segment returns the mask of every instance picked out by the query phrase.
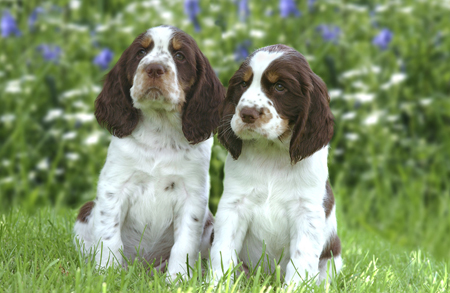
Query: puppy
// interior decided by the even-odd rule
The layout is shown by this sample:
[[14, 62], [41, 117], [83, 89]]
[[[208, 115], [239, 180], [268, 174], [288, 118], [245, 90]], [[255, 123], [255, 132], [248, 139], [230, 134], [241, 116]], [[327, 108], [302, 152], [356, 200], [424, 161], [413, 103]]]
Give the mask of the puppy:
[[340, 241], [338, 237], [333, 195], [328, 179], [327, 156], [329, 143], [333, 134], [333, 117], [329, 107], [329, 98], [325, 84], [311, 69], [303, 55], [286, 45], [273, 45], [258, 50], [248, 57], [230, 80], [228, 90], [220, 111], [221, 121], [218, 132], [219, 139], [229, 152], [225, 165], [224, 191], [218, 207], [215, 224], [215, 236], [211, 252], [211, 264], [216, 283], [223, 273], [220, 265], [227, 269], [230, 262], [236, 265], [241, 260], [245, 266], [255, 266], [265, 251], [264, 268], [272, 271], [279, 265], [287, 283], [292, 282], [299, 284], [302, 280], [318, 276], [317, 284], [327, 278], [327, 263], [333, 256], [337, 273], [342, 267]]
[[208, 208], [210, 154], [213, 141], [212, 134], [218, 125], [218, 106], [225, 96], [225, 91], [210, 65], [192, 37], [175, 27], [161, 26], [150, 29], [138, 36], [124, 52], [117, 63], [106, 77], [103, 89], [95, 103], [95, 114], [98, 122], [113, 134], [106, 161], [99, 178], [96, 200], [85, 204], [80, 210], [75, 226], [75, 241], [82, 245], [80, 249], [86, 254], [94, 254], [96, 263], [103, 268], [114, 265], [127, 266], [123, 256], [132, 260], [139, 259], [164, 271], [167, 267], [169, 277], [174, 278], [178, 273], [187, 274], [187, 263], [193, 267], [199, 252], [207, 253], [210, 246], [213, 218]]

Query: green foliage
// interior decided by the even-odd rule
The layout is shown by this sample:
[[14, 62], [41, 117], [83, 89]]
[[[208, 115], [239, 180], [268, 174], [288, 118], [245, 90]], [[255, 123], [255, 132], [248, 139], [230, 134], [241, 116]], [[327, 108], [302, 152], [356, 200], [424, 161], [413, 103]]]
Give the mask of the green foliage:
[[[349, 4], [345, 1], [317, 1], [312, 11], [308, 11], [306, 1], [296, 1], [303, 17], [280, 18], [277, 0], [249, 1], [251, 13], [245, 22], [239, 20], [236, 5], [231, 1], [200, 1], [201, 11], [198, 17], [202, 30], [197, 32], [184, 14], [182, 1], [164, 1], [134, 2], [116, 1], [58, 1], [54, 2], [24, 1], [1, 2], [0, 11], [8, 10], [15, 17], [22, 32], [22, 37], [0, 38], [0, 167], [0, 199], [4, 212], [16, 205], [29, 212], [47, 204], [59, 208], [66, 206], [74, 208], [95, 197], [96, 183], [105, 158], [110, 135], [98, 126], [93, 115], [93, 103], [101, 88], [101, 80], [105, 73], [91, 63], [93, 59], [105, 46], [115, 52], [113, 65], [138, 33], [156, 25], [167, 24], [178, 26], [193, 36], [225, 85], [239, 65], [234, 56], [236, 45], [250, 39], [248, 51], [276, 43], [283, 43], [293, 47], [305, 55], [314, 71], [324, 79], [330, 91], [332, 108], [336, 122], [329, 158], [330, 177], [337, 199], [340, 222], [350, 229], [363, 228], [407, 247], [422, 247], [438, 257], [450, 258], [448, 235], [450, 231], [450, 125], [450, 70], [448, 2], [404, 0], [395, 2], [379, 1], [379, 6], [367, 1], [359, 1], [365, 5]], [[223, 163], [227, 152], [215, 141], [211, 163], [211, 187], [210, 208], [215, 211], [222, 191]], [[62, 54], [57, 62], [47, 62], [35, 48], [43, 43], [61, 46]], [[315, 28], [323, 23], [339, 26], [341, 33], [336, 42], [326, 42]], [[394, 33], [387, 50], [380, 50], [371, 40], [385, 27]], [[33, 29], [28, 29], [27, 18], [37, 4], [45, 8]], [[86, 269], [79, 274], [92, 272], [80, 263]], [[46, 262], [39, 267], [49, 266], [51, 262]]]

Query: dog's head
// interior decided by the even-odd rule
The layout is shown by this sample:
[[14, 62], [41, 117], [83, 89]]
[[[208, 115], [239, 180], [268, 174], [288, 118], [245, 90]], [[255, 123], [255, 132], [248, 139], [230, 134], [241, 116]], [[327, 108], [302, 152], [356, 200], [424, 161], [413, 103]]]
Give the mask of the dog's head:
[[311, 155], [328, 144], [333, 135], [333, 116], [329, 107], [330, 102], [325, 83], [311, 70], [308, 63], [302, 54], [285, 45], [274, 45], [257, 50], [246, 59], [230, 80], [226, 98], [219, 110], [221, 121], [218, 133], [219, 140], [228, 150], [234, 159], [238, 158], [241, 152], [243, 141], [264, 139], [269, 140], [279, 140], [290, 139], [289, 152], [293, 164]]
[[225, 95], [224, 89], [210, 65], [208, 60], [200, 50], [193, 38], [186, 33], [174, 27], [166, 26], [158, 26], [150, 29], [139, 35], [123, 53], [117, 63], [107, 75], [105, 80], [103, 89], [95, 103], [95, 114], [98, 122], [117, 137], [124, 137], [130, 134], [135, 128], [139, 121], [139, 116], [149, 110], [175, 111], [182, 113], [182, 130], [187, 140], [192, 143], [197, 143], [209, 138], [218, 125], [219, 120], [217, 110]]

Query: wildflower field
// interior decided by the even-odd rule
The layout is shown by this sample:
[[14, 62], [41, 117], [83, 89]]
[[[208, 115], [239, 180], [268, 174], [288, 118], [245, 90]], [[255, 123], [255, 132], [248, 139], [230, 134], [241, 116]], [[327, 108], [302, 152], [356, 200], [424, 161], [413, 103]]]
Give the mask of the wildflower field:
[[[450, 82], [450, 0], [379, 0], [375, 1], [313, 0], [224, 0], [78, 1], [74, 0], [24, 1], [0, 1], [1, 32], [0, 50], [0, 291], [25, 292], [44, 291], [169, 291], [176, 290], [198, 292], [214, 290], [201, 277], [167, 286], [162, 276], [151, 277], [140, 265], [134, 265], [127, 271], [114, 270], [96, 271], [92, 263], [84, 263], [72, 245], [71, 232], [78, 208], [85, 202], [94, 198], [99, 172], [105, 161], [110, 134], [98, 125], [93, 114], [94, 101], [102, 86], [102, 79], [137, 35], [151, 27], [163, 24], [174, 25], [192, 35], [225, 86], [244, 58], [255, 49], [278, 43], [289, 45], [305, 55], [312, 68], [327, 84], [335, 121], [335, 132], [329, 155], [330, 180], [336, 197], [339, 229], [343, 244], [343, 272], [329, 288], [316, 290], [363, 292], [444, 292], [449, 289], [448, 268], [450, 261]], [[223, 167], [226, 151], [217, 141], [213, 148], [210, 171], [211, 183], [210, 208], [215, 213], [222, 191]], [[223, 291], [277, 291], [283, 288], [272, 277], [256, 273], [249, 279], [241, 279]], [[308, 290], [314, 286], [306, 284], [301, 290]]]

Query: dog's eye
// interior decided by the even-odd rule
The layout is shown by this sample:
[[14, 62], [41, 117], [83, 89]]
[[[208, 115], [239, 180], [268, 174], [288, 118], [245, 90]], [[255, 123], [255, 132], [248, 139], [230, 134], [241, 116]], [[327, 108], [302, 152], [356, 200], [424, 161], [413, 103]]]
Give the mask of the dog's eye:
[[244, 88], [248, 86], [247, 82], [243, 81], [242, 80], [241, 85], [243, 88]]
[[280, 92], [284, 90], [285, 88], [282, 84], [278, 83], [277, 82], [274, 86], [276, 90]]
[[185, 58], [183, 54], [179, 52], [177, 52], [174, 57], [178, 60], [181, 61], [185, 59]]
[[147, 52], [143, 49], [142, 49], [137, 53], [137, 57], [140, 58], [141, 58], [146, 55]]

